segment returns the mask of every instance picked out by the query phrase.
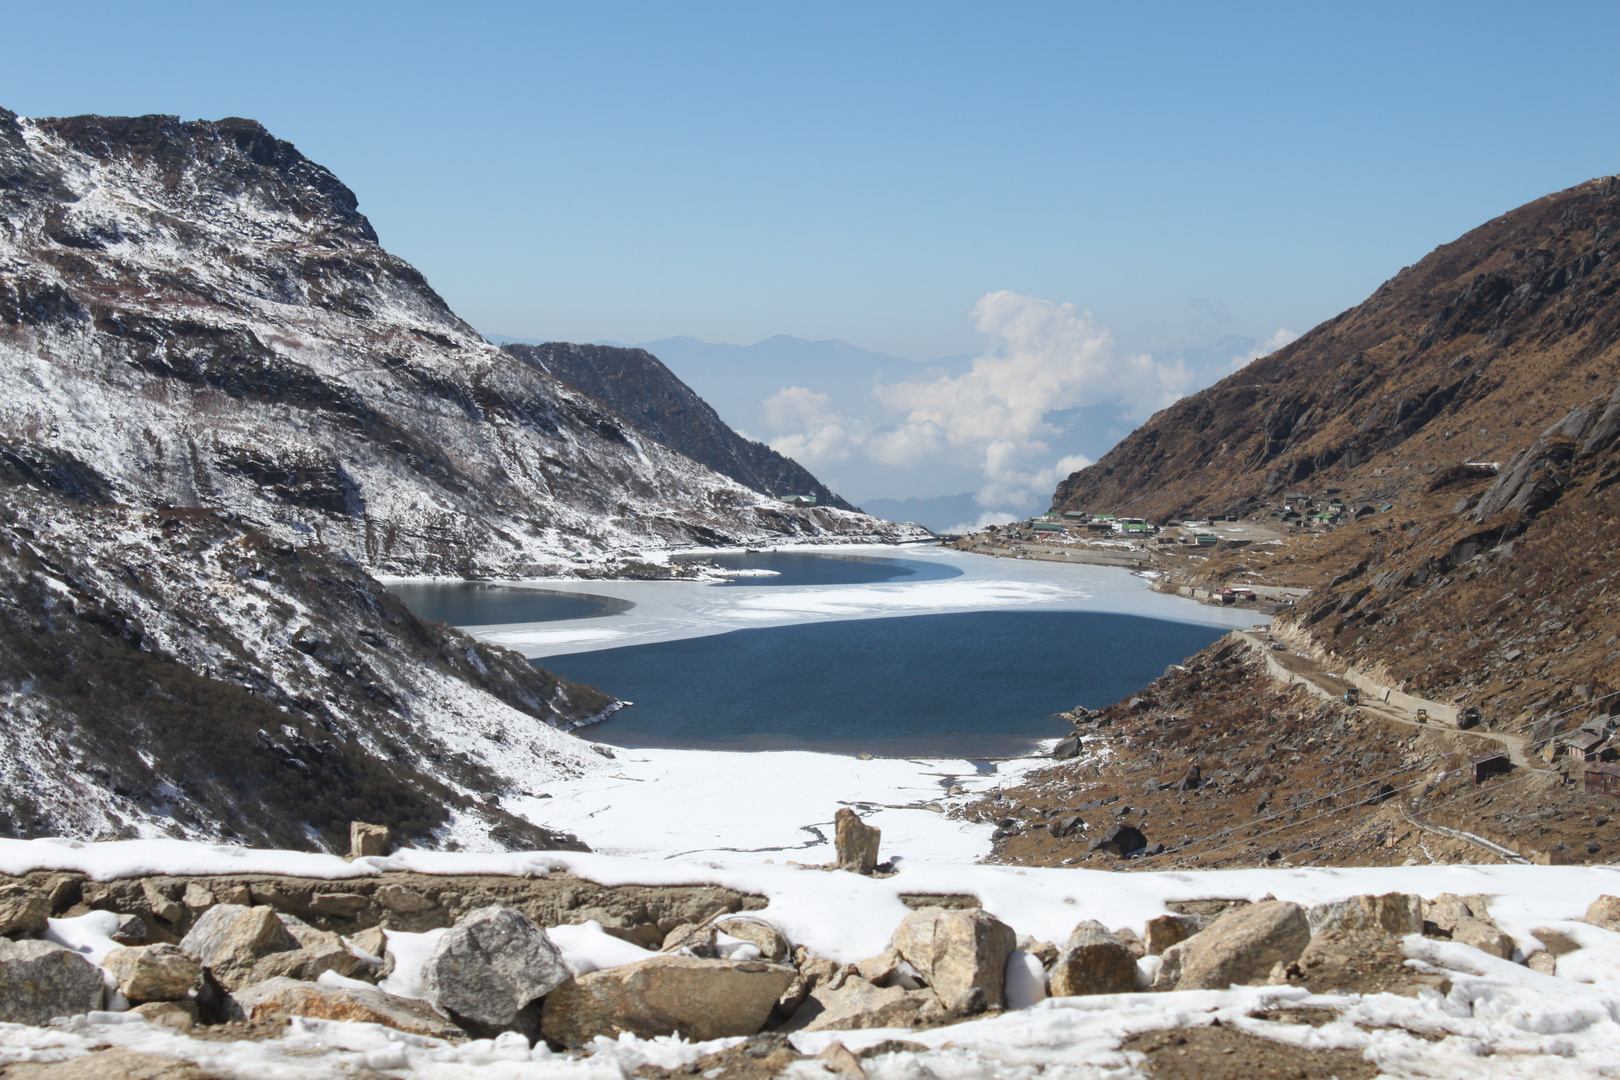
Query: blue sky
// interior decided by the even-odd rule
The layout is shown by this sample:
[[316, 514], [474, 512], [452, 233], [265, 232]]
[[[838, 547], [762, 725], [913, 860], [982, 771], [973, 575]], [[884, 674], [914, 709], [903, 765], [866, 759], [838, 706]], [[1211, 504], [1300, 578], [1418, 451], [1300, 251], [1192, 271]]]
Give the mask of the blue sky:
[[[680, 335], [745, 345], [776, 334], [845, 341], [912, 362], [1025, 347], [980, 306], [994, 293], [1073, 310], [1081, 342], [1106, 335], [1105, 366], [1145, 355], [1164, 365], [1224, 338], [1265, 344], [1283, 328], [1296, 334], [1364, 298], [1386, 277], [1469, 228], [1522, 202], [1620, 168], [1620, 107], [1612, 46], [1620, 39], [1620, 4], [1126, 4], [108, 4], [0, 3], [8, 46], [0, 74], [0, 103], [27, 115], [176, 113], [186, 118], [255, 117], [350, 184], [387, 246], [419, 267], [459, 313], [483, 331], [527, 338], [639, 342]], [[1126, 416], [1152, 403], [1111, 376], [1087, 391], [1054, 396], [1057, 410], [1111, 403]], [[1062, 455], [1058, 439], [1042, 425], [1008, 434], [1033, 478]], [[984, 426], [940, 436], [986, 479]], [[891, 426], [915, 421], [923, 391], [885, 402]], [[1136, 365], [1165, 394], [1181, 385]], [[842, 417], [856, 405], [829, 400], [825, 414]]]

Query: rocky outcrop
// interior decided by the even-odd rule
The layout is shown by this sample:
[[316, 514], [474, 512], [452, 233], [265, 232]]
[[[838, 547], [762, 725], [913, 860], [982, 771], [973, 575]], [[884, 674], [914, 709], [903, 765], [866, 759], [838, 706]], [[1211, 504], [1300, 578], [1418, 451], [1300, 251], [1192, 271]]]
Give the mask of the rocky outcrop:
[[44, 1025], [54, 1018], [82, 1014], [101, 1007], [104, 999], [102, 972], [79, 954], [55, 943], [36, 940], [13, 941], [0, 939], [0, 1022], [20, 1024]]
[[1135, 990], [1137, 974], [1136, 958], [1126, 943], [1099, 923], [1088, 920], [1077, 925], [1060, 952], [1050, 972], [1050, 993], [1055, 997], [1100, 994], [1127, 993]]
[[855, 812], [847, 807], [841, 807], [835, 815], [835, 838], [836, 864], [839, 869], [862, 874], [871, 874], [876, 866], [881, 836], [880, 830], [863, 822]]
[[695, 1042], [757, 1033], [794, 977], [793, 968], [756, 961], [709, 960], [677, 956], [661, 956], [588, 974], [559, 986], [546, 996], [542, 1014], [542, 1029], [548, 1039], [572, 1047], [584, 1045], [597, 1036], [615, 1037], [624, 1032], [643, 1037], [675, 1035]]
[[203, 968], [196, 957], [177, 946], [161, 943], [153, 945], [117, 948], [109, 951], [103, 961], [103, 965], [116, 981], [118, 989], [132, 1004], [186, 1000], [196, 991], [201, 979]]
[[731, 429], [714, 410], [654, 356], [643, 349], [552, 342], [540, 345], [507, 344], [503, 351], [606, 404], [650, 438], [751, 489], [775, 496], [812, 495], [820, 505], [846, 510], [855, 509], [797, 463], [761, 443], [748, 440]]
[[1278, 964], [1286, 966], [1297, 960], [1312, 937], [1306, 913], [1300, 905], [1286, 902], [1264, 901], [1226, 913], [1193, 938], [1175, 948], [1182, 950], [1181, 974], [1176, 989], [1223, 989], [1234, 984], [1263, 983]]
[[550, 993], [571, 977], [559, 953], [544, 932], [519, 911], [493, 905], [470, 913], [441, 938], [423, 970], [422, 979], [429, 1001], [452, 1016], [497, 1030], [510, 1026], [525, 1007]]
[[893, 944], [898, 954], [916, 970], [949, 1013], [966, 1014], [1003, 1006], [1006, 962], [1017, 941], [1012, 928], [981, 909], [958, 910], [927, 906], [908, 915], [894, 933]]
[[284, 1016], [297, 1016], [381, 1025], [411, 1034], [434, 1038], [459, 1039], [466, 1033], [437, 1013], [425, 1002], [389, 994], [379, 990], [347, 986], [339, 987], [285, 977], [277, 977], [233, 992], [226, 1013], [227, 1020], [254, 1021]]

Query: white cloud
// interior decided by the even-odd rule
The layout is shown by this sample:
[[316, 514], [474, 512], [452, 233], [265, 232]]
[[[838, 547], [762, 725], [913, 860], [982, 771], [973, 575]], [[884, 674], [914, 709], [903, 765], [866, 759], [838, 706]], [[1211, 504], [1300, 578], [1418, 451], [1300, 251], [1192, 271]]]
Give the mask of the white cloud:
[[[907, 470], [956, 468], [977, 470], [984, 484], [975, 496], [983, 507], [1027, 506], [1048, 500], [1058, 480], [1091, 463], [1077, 454], [1056, 461], [1050, 442], [1060, 434], [1041, 418], [1050, 412], [1101, 404], [1118, 405], [1133, 419], [1143, 419], [1190, 391], [1198, 377], [1185, 363], [1119, 350], [1108, 330], [1075, 305], [1001, 290], [984, 295], [970, 311], [976, 326], [993, 341], [965, 374], [918, 378], [874, 386], [873, 397], [887, 412], [872, 413], [872, 400], [833, 402], [827, 394], [796, 386], [785, 387], [764, 403], [767, 422], [776, 431], [770, 446], [812, 468], [859, 457], [874, 465]], [[1268, 353], [1294, 337], [1281, 330], [1264, 349]]]
[[978, 328], [997, 339], [992, 350], [974, 360], [969, 373], [922, 382], [905, 382], [878, 388], [878, 396], [892, 407], [906, 412], [909, 422], [935, 424], [952, 444], [1005, 441], [1030, 448], [1052, 433], [1040, 418], [1049, 411], [1114, 401], [1145, 417], [1183, 394], [1191, 378], [1183, 364], [1158, 362], [1148, 355], [1122, 355], [1115, 347], [1110, 333], [1073, 305], [1002, 291], [986, 294], [971, 311]]
[[984, 506], [1003, 504], [1024, 505], [1049, 499], [1059, 480], [1093, 463], [1083, 455], [1068, 455], [1048, 464], [1029, 464], [1016, 445], [1006, 442], [995, 442], [985, 448], [982, 470], [988, 481], [976, 494], [977, 501]]
[[965, 534], [979, 532], [991, 525], [1004, 525], [1020, 519], [1018, 515], [1002, 511], [990, 510], [983, 513], [973, 522], [964, 522], [939, 531], [946, 533]]
[[1299, 339], [1300, 335], [1285, 328], [1279, 328], [1274, 335], [1245, 354], [1233, 357], [1229, 364], [1230, 370], [1236, 371], [1257, 359], [1264, 357]]
[[772, 449], [811, 468], [846, 460], [852, 452], [866, 441], [865, 424], [846, 420], [831, 411], [829, 395], [794, 386], [784, 388], [764, 402], [768, 424], [778, 430], [791, 432], [768, 442]]

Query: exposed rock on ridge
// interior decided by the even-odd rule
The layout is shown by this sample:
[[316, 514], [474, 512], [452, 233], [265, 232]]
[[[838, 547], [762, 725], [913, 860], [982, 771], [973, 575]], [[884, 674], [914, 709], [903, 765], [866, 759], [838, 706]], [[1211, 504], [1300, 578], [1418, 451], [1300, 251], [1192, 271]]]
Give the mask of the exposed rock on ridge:
[[644, 349], [553, 342], [540, 345], [507, 344], [502, 350], [600, 400], [629, 420], [640, 432], [749, 488], [775, 496], [814, 495], [819, 505], [855, 510], [796, 462], [761, 443], [748, 440], [731, 429], [716, 412], [658, 359]]
[[283, 539], [310, 535], [382, 572], [486, 575], [555, 572], [638, 547], [848, 534], [898, 536], [897, 528], [835, 509], [791, 510], [673, 453], [591, 398], [491, 346], [451, 312], [415, 269], [381, 249], [350, 190], [252, 120], [182, 123], [173, 117], [24, 119], [0, 110], [0, 361], [6, 456], [66, 494], [92, 502], [223, 507], [250, 513]]

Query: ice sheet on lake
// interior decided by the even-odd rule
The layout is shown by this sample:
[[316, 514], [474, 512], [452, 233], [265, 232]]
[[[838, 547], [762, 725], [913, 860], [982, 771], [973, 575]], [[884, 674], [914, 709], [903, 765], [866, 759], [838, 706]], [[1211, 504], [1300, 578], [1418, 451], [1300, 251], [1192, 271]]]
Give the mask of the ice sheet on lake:
[[[839, 554], [946, 563], [962, 572], [960, 577], [911, 583], [902, 580], [869, 585], [779, 586], [750, 589], [744, 584], [717, 586], [699, 582], [589, 581], [589, 592], [633, 601], [632, 610], [598, 619], [468, 627], [476, 636], [532, 658], [725, 633], [733, 630], [811, 622], [979, 611], [1088, 611], [1118, 613], [1226, 628], [1246, 628], [1265, 619], [1253, 612], [1208, 606], [1175, 596], [1152, 592], [1145, 581], [1123, 568], [990, 558], [938, 547], [863, 546], [840, 549]], [[565, 591], [582, 587], [573, 580], [511, 582], [513, 586]]]

